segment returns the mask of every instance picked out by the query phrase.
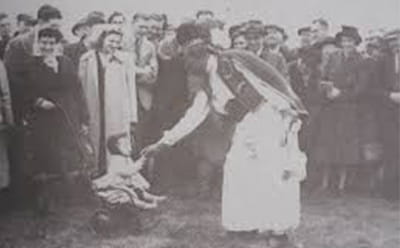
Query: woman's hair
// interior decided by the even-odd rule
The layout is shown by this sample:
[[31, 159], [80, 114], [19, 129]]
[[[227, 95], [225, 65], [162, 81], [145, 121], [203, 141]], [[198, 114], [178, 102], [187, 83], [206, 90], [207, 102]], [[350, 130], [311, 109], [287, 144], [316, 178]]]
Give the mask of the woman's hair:
[[112, 23], [113, 19], [116, 17], [122, 16], [125, 20], [126, 19], [124, 14], [120, 12], [116, 11], [114, 12], [110, 15], [110, 16], [107, 21], [107, 23]]
[[90, 47], [96, 50], [101, 50], [103, 46], [104, 41], [107, 36], [113, 34], [118, 35], [122, 37], [123, 35], [122, 31], [121, 31], [116, 27], [114, 25], [110, 25], [106, 24], [107, 25], [98, 25], [94, 26], [94, 29], [92, 33], [89, 38]]
[[51, 38], [55, 38], [56, 42], [58, 43], [63, 39], [63, 35], [62, 34], [58, 29], [50, 28], [43, 28], [45, 29], [41, 29], [38, 33], [38, 37], [39, 39], [44, 37]]

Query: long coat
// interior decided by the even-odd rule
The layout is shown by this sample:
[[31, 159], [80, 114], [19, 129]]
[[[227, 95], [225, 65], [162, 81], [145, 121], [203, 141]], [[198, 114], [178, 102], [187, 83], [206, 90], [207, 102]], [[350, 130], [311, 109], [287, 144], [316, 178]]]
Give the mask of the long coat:
[[[130, 124], [137, 122], [137, 101], [135, 77], [135, 66], [132, 57], [125, 53], [121, 52], [116, 54], [111, 61], [104, 65], [104, 99], [101, 99], [99, 92], [99, 85], [100, 81], [99, 72], [99, 65], [96, 52], [92, 50], [82, 56], [80, 61], [79, 76], [82, 83], [88, 106], [90, 118], [89, 123], [89, 133], [91, 141], [93, 145], [95, 158], [95, 164], [99, 167], [99, 156], [101, 150], [105, 144], [101, 144], [101, 135], [104, 134], [106, 139], [110, 136], [130, 132]], [[103, 130], [101, 127], [102, 115], [104, 115], [105, 124]], [[104, 109], [102, 109], [100, 102], [104, 100]], [[107, 161], [108, 152], [106, 152], [106, 159]], [[107, 168], [96, 168], [103, 170]]]
[[333, 100], [326, 99], [324, 106], [317, 119], [317, 128], [312, 146], [315, 162], [319, 164], [346, 165], [351, 165], [360, 163], [362, 158], [360, 153], [361, 139], [359, 113], [359, 98], [365, 87], [368, 74], [365, 69], [365, 62], [360, 53], [354, 52], [350, 57], [346, 58], [342, 50], [331, 55], [323, 71], [323, 79], [329, 81], [333, 82], [334, 86], [342, 92], [339, 97]]
[[[42, 57], [36, 57], [29, 61], [29, 67], [28, 80], [24, 85], [25, 93], [23, 97], [23, 116], [28, 125], [25, 126], [26, 132], [26, 143], [29, 150], [33, 155], [32, 165], [30, 165], [26, 172], [30, 174], [43, 173], [61, 173], [71, 170], [79, 169], [80, 157], [83, 154], [79, 152], [80, 127], [88, 120], [88, 114], [81, 87], [71, 61], [63, 56], [57, 57], [58, 65], [58, 72], [55, 71], [44, 63]], [[57, 106], [51, 110], [45, 110], [38, 107], [35, 103], [41, 98], [50, 101]]]

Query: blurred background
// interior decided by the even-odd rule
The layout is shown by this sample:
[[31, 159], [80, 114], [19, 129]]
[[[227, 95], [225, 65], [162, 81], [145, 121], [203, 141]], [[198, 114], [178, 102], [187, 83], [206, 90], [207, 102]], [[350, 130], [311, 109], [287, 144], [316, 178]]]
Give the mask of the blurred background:
[[383, 28], [388, 29], [400, 26], [400, 0], [304, 0], [300, 1], [292, 0], [205, 0], [198, 1], [180, 0], [170, 0], [164, 1], [154, 0], [42, 0], [0, 0], [0, 10], [13, 15], [23, 12], [35, 16], [37, 8], [41, 5], [46, 3], [54, 5], [62, 10], [66, 24], [64, 30], [67, 37], [73, 39], [70, 30], [75, 21], [90, 11], [97, 10], [102, 11], [108, 14], [116, 10], [124, 13], [131, 18], [135, 12], [153, 12], [166, 13], [171, 23], [175, 25], [179, 24], [183, 19], [193, 17], [198, 9], [208, 9], [212, 10], [229, 25], [253, 18], [260, 19], [267, 23], [272, 23], [282, 25], [291, 37], [289, 45], [296, 43], [295, 30], [300, 26], [309, 24], [314, 18], [323, 17], [332, 23], [332, 31], [334, 32], [343, 24], [353, 25], [360, 29], [361, 34], [365, 34], [371, 30]]

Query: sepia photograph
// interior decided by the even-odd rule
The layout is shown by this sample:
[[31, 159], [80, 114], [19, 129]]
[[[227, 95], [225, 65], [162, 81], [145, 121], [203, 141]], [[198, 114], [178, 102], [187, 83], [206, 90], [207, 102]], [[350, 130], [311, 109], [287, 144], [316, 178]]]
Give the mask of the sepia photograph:
[[400, 248], [400, 0], [167, 0], [95, 0], [0, 0], [0, 248]]

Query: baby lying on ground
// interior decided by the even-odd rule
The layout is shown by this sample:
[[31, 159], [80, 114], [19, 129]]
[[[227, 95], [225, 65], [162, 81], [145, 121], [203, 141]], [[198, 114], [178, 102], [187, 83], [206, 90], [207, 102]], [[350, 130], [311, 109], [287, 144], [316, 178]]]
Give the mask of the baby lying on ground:
[[132, 153], [129, 136], [125, 134], [110, 137], [107, 142], [107, 147], [110, 155], [108, 161], [108, 170], [107, 174], [93, 181], [93, 187], [97, 196], [107, 203], [112, 205], [125, 204], [132, 204], [140, 209], [153, 209], [157, 207], [158, 203], [166, 199], [166, 197], [154, 195], [148, 192], [150, 185], [148, 181], [139, 173], [146, 161], [146, 158], [142, 157], [134, 162], [131, 157], [131, 153]]

